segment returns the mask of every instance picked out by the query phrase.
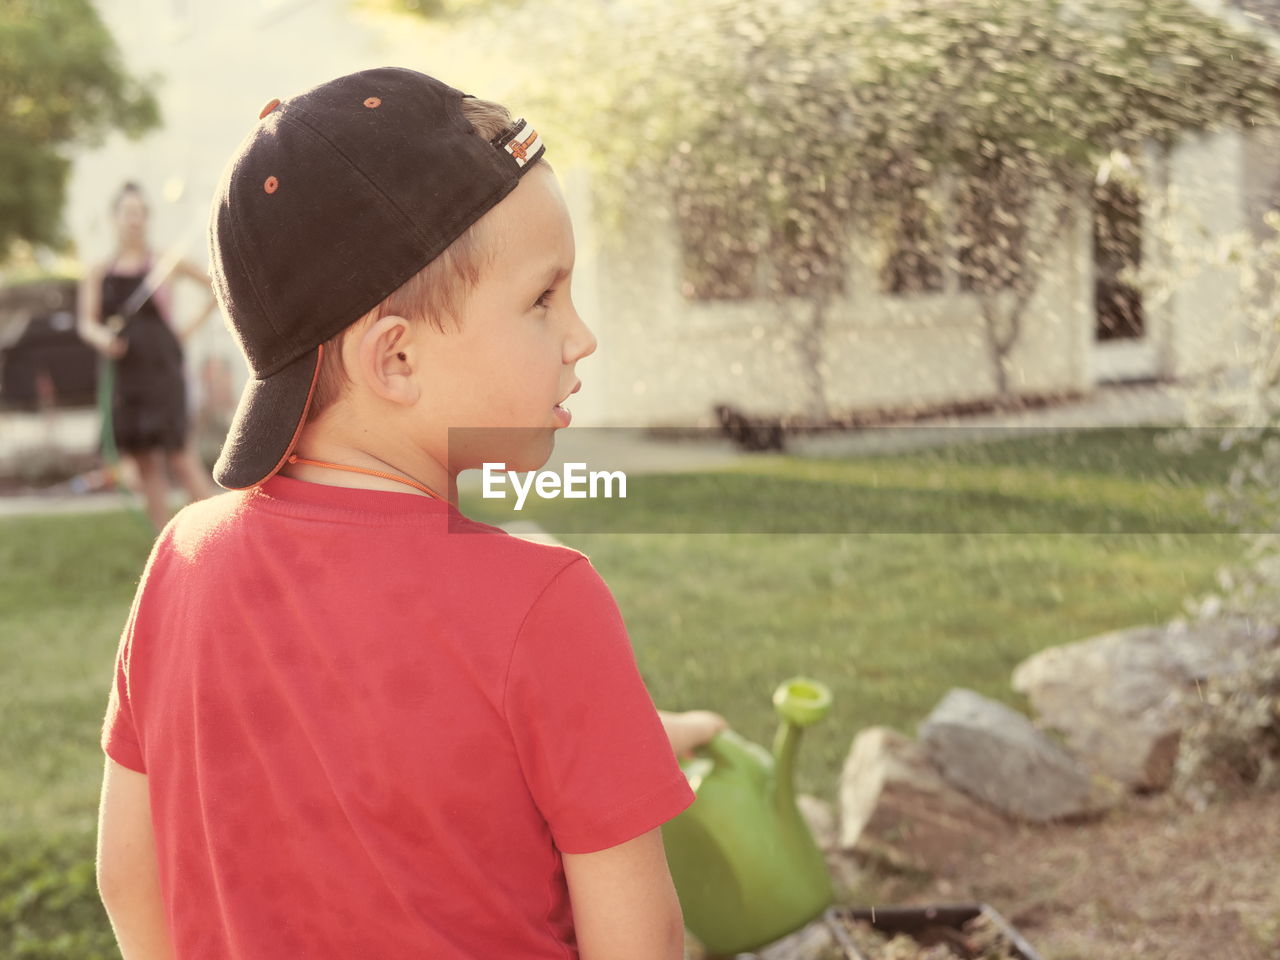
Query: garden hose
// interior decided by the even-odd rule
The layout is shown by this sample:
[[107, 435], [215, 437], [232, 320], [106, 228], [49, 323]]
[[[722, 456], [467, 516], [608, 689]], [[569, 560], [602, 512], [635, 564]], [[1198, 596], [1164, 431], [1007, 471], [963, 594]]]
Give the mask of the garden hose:
[[[119, 469], [120, 457], [114, 434], [114, 399], [116, 375], [116, 359], [103, 353], [99, 366], [97, 403], [100, 420], [100, 448], [105, 471], [112, 487], [118, 489], [123, 487]], [[104, 325], [115, 340], [120, 337], [126, 324], [122, 316], [114, 315], [106, 319]]]
[[[114, 434], [114, 399], [117, 363], [115, 359], [105, 355], [100, 359], [97, 389], [97, 406], [100, 422], [99, 446], [103, 463], [103, 473], [109, 488], [126, 495], [132, 512], [147, 524], [148, 530], [152, 529], [152, 524], [142, 507], [136, 493], [123, 482], [120, 466], [120, 455]], [[106, 327], [118, 338], [124, 326], [124, 320], [116, 315], [107, 320]]]
[[100, 449], [105, 471], [111, 479], [112, 486], [118, 486], [119, 482], [118, 474], [119, 454], [114, 438], [113, 405], [115, 374], [115, 361], [109, 357], [100, 358], [97, 388], [97, 406], [100, 419]]

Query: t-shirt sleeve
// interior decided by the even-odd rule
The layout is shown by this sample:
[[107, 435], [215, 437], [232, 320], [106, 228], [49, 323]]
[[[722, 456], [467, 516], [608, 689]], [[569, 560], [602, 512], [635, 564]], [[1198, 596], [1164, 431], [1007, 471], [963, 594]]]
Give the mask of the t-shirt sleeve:
[[588, 853], [612, 847], [644, 834], [677, 815], [693, 801], [693, 794], [675, 758], [650, 695], [643, 684], [620, 613], [607, 586], [585, 557], [567, 565], [539, 596], [525, 618], [513, 650], [504, 697], [505, 712], [527, 783], [561, 853]]
[[134, 720], [130, 690], [130, 666], [135, 608], [122, 636], [116, 658], [114, 676], [108, 699], [108, 705], [101, 736], [101, 746], [107, 755], [121, 765], [138, 772], [146, 773], [145, 765]]

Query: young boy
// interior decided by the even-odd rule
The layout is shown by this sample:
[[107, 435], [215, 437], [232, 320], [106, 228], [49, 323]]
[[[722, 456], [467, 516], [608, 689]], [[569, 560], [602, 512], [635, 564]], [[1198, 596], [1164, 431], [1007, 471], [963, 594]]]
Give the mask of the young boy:
[[[108, 755], [100, 820], [99, 887], [126, 960], [331, 958], [664, 960], [681, 956], [683, 928], [658, 829], [693, 799], [675, 760], [724, 726], [714, 713], [659, 716], [644, 688], [613, 597], [587, 559], [577, 551], [527, 542], [464, 518], [446, 496], [459, 471], [497, 460], [524, 470], [542, 466], [569, 415], [562, 405], [580, 385], [574, 366], [597, 345], [569, 299], [574, 250], [570, 220], [536, 132], [504, 111], [415, 72], [385, 67], [340, 78], [283, 103], [272, 101], [227, 168], [213, 210], [210, 241], [214, 285], [253, 372], [214, 476], [234, 492], [186, 507], [163, 532], [146, 567], [121, 644], [102, 743]], [[449, 427], [520, 428], [470, 433], [450, 446]]]

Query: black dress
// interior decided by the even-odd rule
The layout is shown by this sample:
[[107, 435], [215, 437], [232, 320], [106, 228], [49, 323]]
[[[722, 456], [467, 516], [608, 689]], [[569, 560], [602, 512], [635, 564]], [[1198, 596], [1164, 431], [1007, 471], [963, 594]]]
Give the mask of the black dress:
[[[169, 324], [160, 313], [152, 295], [126, 320], [121, 336], [127, 346], [126, 354], [116, 362], [112, 415], [113, 432], [117, 450], [133, 453], [156, 449], [176, 451], [185, 447], [187, 432], [186, 388], [183, 371], [183, 354], [181, 345]], [[143, 280], [145, 274], [129, 275], [116, 273], [113, 266], [103, 278], [101, 311], [104, 322], [118, 313]]]

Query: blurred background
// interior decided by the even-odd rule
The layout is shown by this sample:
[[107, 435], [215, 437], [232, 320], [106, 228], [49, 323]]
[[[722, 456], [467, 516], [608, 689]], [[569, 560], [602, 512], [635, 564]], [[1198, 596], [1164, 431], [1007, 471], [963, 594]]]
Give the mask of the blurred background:
[[[82, 403], [93, 387], [84, 358], [45, 359], [34, 343], [15, 347], [27, 315], [42, 314], [56, 328], [71, 305], [60, 279], [109, 258], [117, 241], [111, 201], [124, 181], [138, 182], [149, 203], [151, 243], [159, 253], [177, 249], [204, 267], [208, 204], [224, 163], [269, 98], [290, 96], [339, 73], [390, 63], [419, 67], [531, 117], [546, 131], [573, 209], [580, 250], [574, 292], [603, 344], [575, 414], [584, 425], [713, 425], [716, 403], [754, 414], [827, 424], [869, 412], [934, 411], [1003, 401], [1085, 396], [1116, 382], [1184, 383], [1239, 362], [1251, 334], [1238, 303], [1246, 271], [1219, 247], [1268, 239], [1280, 174], [1275, 127], [1274, 10], [1201, 12], [1195, 4], [948, 4], [946, 14], [913, 3], [708, 3], [690, 18], [681, 4], [635, 0], [424, 3], [232, 0], [214, 10], [192, 2], [120, 2], [10, 4], [3, 283], [6, 408]], [[191, 400], [208, 456], [246, 374], [232, 340], [218, 322], [205, 324], [187, 347]], [[176, 314], [189, 317], [204, 304], [199, 289], [175, 283]], [[11, 289], [44, 276], [46, 301]], [[0, 444], [28, 439], [15, 421], [4, 424]]]
[[[662, 535], [566, 533], [613, 585], [659, 706], [718, 709], [753, 740], [772, 735], [772, 686], [797, 672], [822, 677], [837, 693], [832, 718], [808, 734], [799, 777], [829, 825], [828, 852], [847, 903], [990, 899], [1050, 958], [1280, 958], [1280, 899], [1267, 868], [1280, 853], [1271, 793], [1280, 778], [1275, 537], [1280, 448], [1271, 434], [1280, 364], [1275, 288], [1280, 246], [1280, 1], [1249, 0], [227, 0], [0, 0], [0, 759], [0, 946], [8, 957], [115, 957], [92, 881], [93, 815], [101, 760], [96, 745], [116, 639], [153, 536], [130, 484], [102, 444], [103, 364], [76, 332], [80, 277], [116, 255], [120, 185], [141, 186], [151, 249], [205, 269], [208, 208], [224, 163], [267, 104], [349, 71], [390, 64], [420, 69], [526, 117], [541, 131], [572, 210], [578, 246], [574, 299], [601, 342], [573, 406], [575, 426], [641, 428], [650, 470], [672, 478], [672, 500], [640, 507], [691, 525]], [[1112, 793], [1039, 826], [987, 795], [1003, 824], [959, 864], [895, 846], [917, 809], [882, 784], [893, 749], [949, 772], [923, 722], [955, 686], [1018, 711]], [[184, 342], [187, 409], [197, 456], [213, 463], [247, 372], [217, 313]], [[828, 534], [762, 534], [780, 503], [841, 517]], [[184, 328], [204, 313], [208, 291], [173, 278], [171, 318]], [[697, 516], [729, 505], [744, 533], [695, 533]], [[863, 732], [888, 727], [911, 743], [860, 741]], [[1118, 749], [1098, 730], [1138, 730]], [[1057, 666], [1016, 669], [1057, 648]]]

